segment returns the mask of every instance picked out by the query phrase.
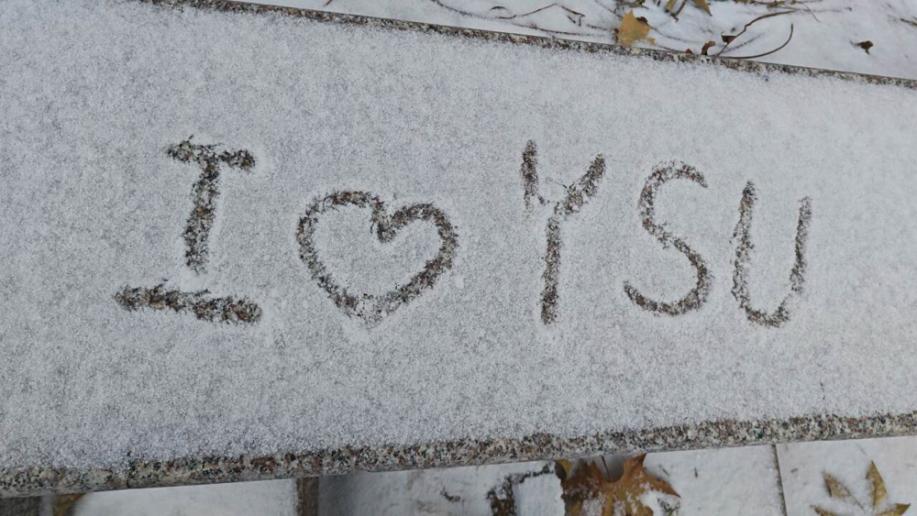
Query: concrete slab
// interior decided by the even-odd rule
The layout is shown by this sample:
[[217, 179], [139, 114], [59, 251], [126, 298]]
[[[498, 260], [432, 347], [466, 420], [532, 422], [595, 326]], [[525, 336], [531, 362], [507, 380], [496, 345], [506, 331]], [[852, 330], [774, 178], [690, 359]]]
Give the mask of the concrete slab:
[[914, 246], [917, 89], [912, 81], [620, 49], [615, 47], [206, 0], [151, 2], [8, 0], [0, 12], [0, 289], [0, 472], [0, 493], [19, 494], [493, 462], [623, 449], [670, 449], [806, 439], [911, 434], [917, 429], [913, 307], [917, 305]]

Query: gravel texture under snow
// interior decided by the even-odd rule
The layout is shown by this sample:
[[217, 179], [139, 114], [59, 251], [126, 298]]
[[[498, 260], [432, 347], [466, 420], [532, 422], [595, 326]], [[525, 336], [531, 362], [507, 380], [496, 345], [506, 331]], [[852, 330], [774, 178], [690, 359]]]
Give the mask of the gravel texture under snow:
[[[287, 18], [172, 9], [108, 0], [5, 0], [0, 11], [0, 431], [0, 467], [117, 465], [128, 458], [252, 453], [547, 432], [566, 436], [722, 418], [753, 419], [829, 412], [855, 416], [917, 409], [916, 318], [917, 148], [914, 144], [917, 90], [781, 73], [754, 75], [717, 67], [535, 48], [418, 33], [385, 31]], [[353, 204], [319, 213], [310, 241], [334, 283], [357, 297], [401, 287], [443, 247], [439, 213], [447, 217], [459, 247], [436, 280], [376, 323], [338, 309], [302, 258], [298, 230], [308, 209], [335, 191], [367, 191], [385, 205]], [[756, 184], [750, 286], [752, 305], [771, 311], [788, 292], [799, 199], [812, 198], [804, 292], [781, 329], [751, 324], [732, 295], [733, 240], [743, 188], [750, 179]], [[702, 256], [713, 278], [703, 307], [675, 317], [654, 315], [630, 302], [625, 281], [653, 299], [675, 301], [695, 285], [694, 270], [674, 245], [666, 249], [642, 228], [637, 199], [656, 164], [681, 159], [703, 175], [707, 186], [679, 178], [659, 188], [655, 220]], [[228, 151], [247, 149], [256, 161], [249, 171], [222, 166], [206, 271], [198, 275], [186, 265], [183, 237], [201, 167], [168, 157], [165, 150], [194, 134], [194, 144], [220, 143]], [[254, 323], [210, 322], [167, 310], [126, 311], [113, 298], [123, 286], [153, 287], [165, 281], [165, 288], [249, 299], [263, 310]], [[558, 320], [546, 326], [539, 317], [547, 222], [554, 206], [601, 152], [607, 172], [580, 211], [562, 217]], [[520, 165], [527, 140], [538, 143], [539, 192], [549, 203], [525, 210]], [[410, 205], [431, 206], [387, 243], [376, 237], [398, 225], [398, 212]]]

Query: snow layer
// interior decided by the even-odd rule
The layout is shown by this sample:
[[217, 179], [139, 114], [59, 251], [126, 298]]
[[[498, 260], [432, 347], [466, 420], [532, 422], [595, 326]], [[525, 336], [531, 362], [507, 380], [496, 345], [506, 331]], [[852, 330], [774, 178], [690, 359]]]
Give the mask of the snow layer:
[[[0, 467], [118, 465], [132, 457], [157, 458], [207, 454], [229, 455], [547, 432], [567, 436], [723, 418], [753, 419], [830, 412], [853, 416], [917, 410], [915, 335], [917, 291], [915, 191], [917, 90], [798, 75], [753, 75], [716, 67], [534, 48], [410, 32], [392, 32], [278, 17], [167, 9], [111, 0], [5, 0], [0, 11], [0, 171]], [[459, 243], [453, 262], [435, 283], [375, 325], [347, 315], [332, 302], [301, 258], [296, 229], [308, 206], [341, 189], [369, 192], [383, 200], [390, 215], [408, 205], [430, 203], [448, 216]], [[435, 253], [440, 240], [431, 222], [413, 222], [385, 245], [371, 232], [369, 208], [360, 229], [352, 207], [322, 214], [315, 235], [316, 251], [338, 283], [357, 293], [400, 286]], [[786, 326], [775, 329], [749, 323], [730, 292], [738, 205], [748, 179], [757, 185], [750, 289], [753, 304], [770, 310], [788, 292], [798, 200], [812, 198], [805, 291]], [[166, 148], [194, 134], [194, 142], [250, 151], [257, 162], [248, 172], [223, 169], [206, 274], [196, 275], [185, 266], [182, 235], [200, 168], [168, 158]], [[695, 284], [694, 271], [676, 248], [665, 249], [642, 228], [637, 198], [655, 164], [676, 158], [692, 165], [706, 178], [707, 188], [680, 179], [662, 186], [656, 199], [655, 220], [703, 256], [714, 280], [702, 309], [674, 317], [654, 315], [634, 305], [624, 292], [625, 281], [654, 299], [675, 300]], [[264, 314], [252, 324], [214, 323], [170, 311], [126, 311], [113, 298], [123, 286], [153, 287], [165, 280], [168, 287], [252, 299]], [[546, 225], [553, 206], [601, 152], [608, 170], [586, 205], [563, 220], [558, 320], [548, 327], [539, 318]], [[540, 192], [550, 204], [526, 211], [520, 174], [521, 154], [530, 138], [538, 144]]]
[[180, 487], [137, 489], [91, 493], [79, 499], [72, 512], [73, 516], [121, 516], [127, 514], [134, 516], [192, 516], [204, 514], [211, 516], [248, 516], [252, 515], [275, 516], [297, 516], [297, 500], [296, 481], [282, 480]]
[[[748, 447], [682, 451], [648, 454], [644, 464], [649, 472], [667, 481], [679, 495], [678, 502], [680, 516], [727, 515], [778, 516], [783, 514], [775, 452], [771, 446], [750, 446]], [[660, 506], [655, 514], [666, 514]]]
[[[777, 445], [788, 514], [792, 516], [814, 514], [813, 506], [854, 516], [871, 515], [890, 509], [891, 505], [900, 503], [917, 504], [917, 437], [897, 437], [893, 438], [783, 444]], [[872, 484], [867, 477], [871, 461], [875, 465], [887, 488], [887, 498], [876, 511], [872, 510]], [[825, 484], [824, 474], [831, 475], [851, 492], [854, 500], [838, 500], [830, 497]]]

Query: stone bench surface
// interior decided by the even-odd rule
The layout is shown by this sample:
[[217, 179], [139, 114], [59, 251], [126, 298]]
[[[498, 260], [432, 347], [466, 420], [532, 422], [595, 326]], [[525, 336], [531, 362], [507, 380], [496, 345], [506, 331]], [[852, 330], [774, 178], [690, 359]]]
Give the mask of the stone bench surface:
[[0, 11], [0, 222], [0, 494], [18, 494], [479, 463], [635, 448], [661, 449], [912, 433], [917, 429], [917, 352], [917, 261], [916, 86], [910, 81], [631, 50], [606, 46], [216, 1], [7, 0]]

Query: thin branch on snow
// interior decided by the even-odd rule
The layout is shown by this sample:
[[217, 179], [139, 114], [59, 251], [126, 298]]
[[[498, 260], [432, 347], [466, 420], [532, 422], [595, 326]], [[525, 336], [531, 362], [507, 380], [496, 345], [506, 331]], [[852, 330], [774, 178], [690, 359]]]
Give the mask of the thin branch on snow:
[[[716, 55], [719, 56], [728, 50], [731, 43], [740, 37], [753, 25], [757, 22], [766, 19], [782, 15], [790, 14], [795, 11], [787, 10], [785, 11], [781, 11], [770, 13], [756, 17], [744, 25], [741, 31], [734, 35], [729, 36], [728, 40], [723, 47]], [[724, 39], [728, 35], [723, 35]]]
[[[501, 5], [496, 5], [488, 11], [493, 15], [486, 15], [452, 6], [440, 0], [428, 0], [434, 4], [451, 12], [476, 19], [508, 21], [514, 25], [540, 31], [550, 35], [559, 36], [600, 36], [610, 34], [611, 27], [603, 27], [592, 24], [584, 23], [585, 14], [566, 7], [560, 4], [553, 2], [523, 13], [514, 13], [509, 9]], [[571, 24], [577, 27], [591, 29], [597, 32], [578, 30], [570, 31], [546, 28], [531, 20], [526, 20], [527, 17], [555, 7], [563, 10]], [[495, 14], [504, 11], [511, 14]], [[606, 6], [601, 6], [606, 9]]]
[[785, 42], [776, 48], [767, 52], [759, 54], [748, 56], [721, 56], [729, 59], [754, 59], [767, 56], [775, 53], [781, 50], [787, 46], [792, 39], [794, 31], [794, 26], [795, 25], [791, 24], [789, 34]]

